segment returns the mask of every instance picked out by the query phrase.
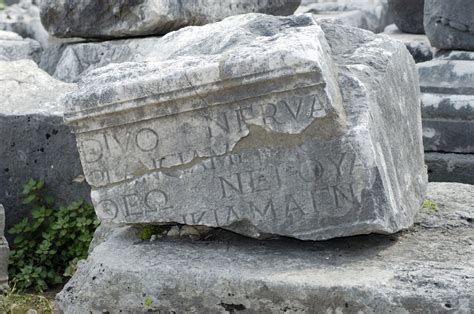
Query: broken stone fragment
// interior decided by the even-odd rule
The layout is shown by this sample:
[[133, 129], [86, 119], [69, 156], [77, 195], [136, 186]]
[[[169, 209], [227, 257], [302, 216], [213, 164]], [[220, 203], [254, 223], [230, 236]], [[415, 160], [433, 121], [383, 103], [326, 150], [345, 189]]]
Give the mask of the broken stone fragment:
[[4, 207], [0, 203], [0, 291], [8, 288], [8, 270], [9, 252], [9, 248], [8, 243], [4, 235], [5, 229], [5, 211]]
[[34, 40], [28, 38], [24, 39], [16, 33], [5, 31], [0, 31], [0, 61], [12, 61], [24, 59], [31, 59], [35, 61], [35, 62], [39, 62], [41, 51], [41, 47], [39, 43]]
[[163, 35], [187, 26], [205, 24], [219, 21], [229, 16], [253, 12], [277, 15], [292, 15], [302, 1], [298, 0], [199, 0], [183, 0], [179, 1], [159, 0], [154, 1], [136, 0], [127, 0], [116, 2], [81, 0], [68, 0], [64, 1], [52, 0], [43, 0], [41, 4], [41, 21], [50, 34], [59, 37], [104, 38], [121, 38], [151, 35]]
[[474, 13], [474, 1], [470, 0], [425, 0], [424, 17], [424, 26], [426, 33], [430, 40], [433, 46], [442, 49], [474, 50], [474, 32], [470, 31], [474, 28], [473, 11]]
[[423, 198], [426, 182], [422, 145], [418, 79], [413, 61], [403, 44], [354, 28], [329, 24], [323, 25], [324, 32], [309, 15], [282, 17], [251, 14], [228, 18], [217, 24], [187, 28], [163, 37], [163, 43], [173, 42], [177, 45], [162, 45], [153, 62], [112, 65], [93, 71], [82, 79], [77, 90], [66, 97], [66, 120], [75, 130], [86, 179], [93, 188], [92, 197], [96, 211], [101, 220], [111, 224], [174, 223], [224, 228], [256, 238], [278, 235], [310, 240], [318, 240], [373, 232], [390, 233], [410, 226]]
[[24, 184], [31, 178], [45, 181], [48, 191], [59, 203], [66, 204], [79, 199], [90, 200], [90, 189], [86, 183], [76, 179], [83, 175], [75, 139], [69, 127], [64, 124], [63, 117], [63, 104], [58, 100], [73, 88], [73, 84], [66, 84], [51, 77], [43, 71], [31, 60], [18, 60], [16, 61], [0, 61], [0, 157], [0, 202], [7, 208], [6, 216], [10, 227], [31, 213], [21, 204], [22, 198], [21, 192]]

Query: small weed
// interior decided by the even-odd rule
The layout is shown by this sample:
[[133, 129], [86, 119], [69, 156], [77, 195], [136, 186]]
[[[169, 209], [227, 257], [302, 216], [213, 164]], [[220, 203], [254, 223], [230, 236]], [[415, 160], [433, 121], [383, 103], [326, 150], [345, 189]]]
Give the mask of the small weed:
[[148, 307], [151, 307], [153, 305], [153, 301], [150, 297], [146, 297], [144, 301], [144, 305]]
[[54, 305], [53, 301], [42, 295], [31, 294], [21, 293], [13, 286], [12, 288], [5, 290], [0, 298], [0, 313], [21, 314], [26, 313], [30, 310], [35, 310], [37, 313], [50, 314], [54, 313]]
[[438, 211], [438, 205], [434, 202], [430, 200], [426, 199], [428, 200], [424, 200], [422, 207], [425, 209], [429, 209], [434, 211]]

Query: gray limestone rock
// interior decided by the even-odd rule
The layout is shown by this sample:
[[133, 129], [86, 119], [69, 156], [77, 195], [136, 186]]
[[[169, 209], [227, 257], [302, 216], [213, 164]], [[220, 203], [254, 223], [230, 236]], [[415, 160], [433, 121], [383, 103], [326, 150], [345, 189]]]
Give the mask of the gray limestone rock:
[[213, 241], [195, 241], [162, 238], [152, 242], [140, 242], [132, 228], [118, 229], [115, 235], [96, 247], [86, 262], [82, 262], [74, 276], [57, 296], [58, 309], [70, 314], [91, 312], [128, 313], [156, 312], [166, 313], [355, 313], [470, 313], [474, 307], [474, 257], [472, 248], [474, 187], [470, 185], [439, 183], [429, 183], [428, 198], [437, 204], [438, 210], [423, 209], [417, 217], [415, 226], [406, 232], [391, 236], [371, 235], [317, 242], [306, 242], [287, 239], [269, 240], [254, 240], [220, 232]]
[[5, 211], [4, 207], [0, 203], [0, 290], [8, 289], [8, 270], [9, 250], [8, 243], [4, 235], [5, 231]]
[[17, 4], [11, 5], [0, 11], [0, 30], [2, 30], [14, 32], [25, 38], [31, 38], [39, 42], [44, 49], [48, 46], [48, 34], [41, 23], [40, 18], [40, 12], [39, 8], [35, 3], [35, 1], [29, 0], [22, 0]]
[[184, 29], [163, 37], [151, 62], [114, 64], [93, 71], [82, 79], [78, 89], [66, 97], [65, 119], [75, 130], [86, 179], [93, 188], [92, 197], [96, 211], [102, 221], [115, 224], [156, 223], [176, 223], [226, 228], [253, 237], [280, 235], [313, 240], [373, 232], [390, 233], [410, 226], [422, 200], [426, 182], [422, 145], [418, 82], [413, 60], [402, 44], [356, 28], [327, 24], [321, 29], [309, 15], [283, 17], [249, 14], [229, 18], [215, 24]]
[[462, 56], [466, 56], [466, 53], [457, 53], [453, 52], [441, 58], [437, 58], [431, 61], [418, 64], [421, 92], [423, 124], [423, 130], [425, 151], [463, 153], [474, 153], [474, 60], [461, 60]]
[[394, 21], [397, 26], [402, 32], [409, 33], [420, 34], [424, 34], [424, 27], [423, 23], [424, 15], [424, 0], [388, 0], [389, 7], [394, 17]]
[[384, 33], [393, 39], [398, 40], [404, 43], [410, 53], [413, 57], [416, 63], [429, 61], [433, 59], [434, 54], [434, 50], [431, 45], [427, 36], [423, 34], [412, 34], [404, 33], [399, 30], [395, 24], [393, 24], [386, 27]]
[[474, 184], [474, 154], [461, 154], [445, 153], [427, 152], [425, 155], [425, 160], [428, 167], [429, 180], [435, 182], [459, 182], [469, 184]]
[[41, 4], [41, 19], [49, 33], [58, 37], [109, 38], [119, 38], [152, 35], [162, 35], [189, 25], [202, 25], [218, 21], [229, 16], [253, 12], [277, 15], [291, 15], [300, 4], [300, 0], [222, 0], [218, 1], [212, 0], [183, 0], [179, 1], [159, 0], [154, 1], [136, 0], [123, 0], [117, 3], [104, 1], [76, 0], [61, 1], [57, 0], [44, 0]]
[[334, 20], [343, 24], [368, 30], [377, 33], [383, 32], [385, 27], [393, 22], [392, 16], [389, 11], [387, 0], [314, 0], [308, 0], [303, 2], [295, 13], [301, 14], [308, 13], [312, 13], [315, 19], [320, 22], [327, 22]]
[[474, 1], [470, 0], [425, 0], [424, 25], [426, 33], [430, 40], [433, 46], [441, 49], [474, 50]]
[[0, 203], [4, 204], [6, 209], [7, 226], [11, 226], [30, 213], [21, 203], [21, 195], [23, 184], [31, 178], [44, 180], [50, 194], [60, 203], [65, 204], [78, 199], [89, 199], [90, 190], [84, 179], [80, 163], [75, 139], [69, 128], [63, 123], [63, 107], [57, 100], [72, 88], [72, 84], [66, 84], [52, 78], [38, 67], [31, 59], [9, 62], [0, 61], [0, 135]]
[[34, 40], [30, 39], [24, 39], [16, 33], [4, 31], [0, 31], [0, 61], [12, 61], [24, 59], [31, 59], [35, 61], [35, 62], [39, 62], [40, 56], [42, 50], [40, 44]]

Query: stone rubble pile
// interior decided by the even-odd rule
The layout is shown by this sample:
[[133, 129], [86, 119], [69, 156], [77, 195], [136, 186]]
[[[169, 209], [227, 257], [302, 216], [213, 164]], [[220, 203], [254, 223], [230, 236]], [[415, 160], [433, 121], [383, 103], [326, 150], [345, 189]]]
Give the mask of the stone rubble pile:
[[[59, 310], [65, 313], [104, 312], [312, 312], [421, 312], [467, 311], [473, 303], [471, 281], [461, 279], [474, 277], [471, 255], [461, 252], [472, 230], [472, 186], [463, 185], [430, 184], [428, 198], [439, 202], [439, 211], [418, 213], [428, 189], [423, 140], [428, 151], [431, 175], [437, 179], [443, 170], [433, 170], [451, 151], [458, 158], [454, 168], [449, 158], [447, 169], [458, 175], [474, 165], [470, 156], [474, 147], [467, 136], [456, 136], [472, 129], [473, 53], [456, 51], [439, 52], [434, 61], [419, 63], [434, 58], [426, 35], [401, 33], [393, 23], [390, 5], [400, 29], [419, 34], [421, 1], [369, 0], [236, 0], [131, 1], [23, 0], [0, 12], [0, 52], [0, 203], [5, 205], [9, 224], [26, 215], [19, 208], [21, 186], [27, 178], [40, 178], [65, 201], [90, 197], [102, 225], [96, 231], [88, 260], [80, 263], [76, 274], [57, 297]], [[156, 228], [150, 239], [140, 241], [143, 226]], [[0, 287], [7, 279], [2, 276], [5, 246], [0, 246]], [[450, 27], [455, 16], [443, 13], [437, 21]], [[421, 80], [424, 128], [421, 123], [419, 75]], [[463, 180], [469, 181], [474, 172], [466, 173]], [[448, 225], [452, 232], [449, 236], [442, 232]], [[329, 240], [324, 242], [304, 242], [298, 240]], [[372, 34], [383, 31], [390, 36]]]
[[[474, 184], [474, 28], [473, 23], [474, 2], [467, 0], [443, 1], [425, 0], [424, 23], [427, 34], [433, 46], [440, 49], [432, 61], [418, 64], [422, 96], [423, 134], [427, 161], [429, 168], [431, 179], [438, 181], [453, 181]], [[470, 25], [465, 27], [460, 25]]]

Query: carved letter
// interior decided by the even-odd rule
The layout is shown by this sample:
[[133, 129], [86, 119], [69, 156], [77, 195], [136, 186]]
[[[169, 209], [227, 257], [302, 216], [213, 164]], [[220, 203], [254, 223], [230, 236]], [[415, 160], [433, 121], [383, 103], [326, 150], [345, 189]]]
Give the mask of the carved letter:
[[113, 201], [109, 199], [107, 199], [100, 202], [96, 205], [96, 208], [99, 213], [101, 213], [101, 218], [107, 220], [111, 220], [116, 218], [118, 214], [118, 208], [117, 204]]
[[260, 210], [254, 203], [255, 202], [248, 202], [251, 212], [252, 210], [258, 213], [262, 218], [266, 216], [269, 210], [271, 210], [272, 215], [275, 220], [276, 216], [273, 201], [272, 199], [269, 199], [267, 204], [264, 210]]
[[[153, 130], [149, 128], [145, 128], [140, 130], [136, 133], [135, 139], [136, 143], [136, 144], [139, 149], [144, 152], [148, 152], [153, 150], [157, 148], [159, 143], [159, 137], [157, 133]], [[127, 145], [128, 147], [128, 142]]]
[[222, 198], [223, 198], [227, 197], [229, 193], [227, 191], [226, 186], [240, 194], [243, 194], [243, 190], [241, 176], [238, 172], [235, 175], [236, 180], [236, 184], [228, 181], [222, 177], [219, 177], [220, 183], [221, 183], [222, 193]]
[[98, 161], [102, 159], [103, 155], [103, 149], [102, 144], [100, 141], [93, 139], [87, 139], [89, 140], [84, 140], [82, 141], [80, 146], [81, 146], [82, 155], [84, 159], [85, 163], [93, 163]]

